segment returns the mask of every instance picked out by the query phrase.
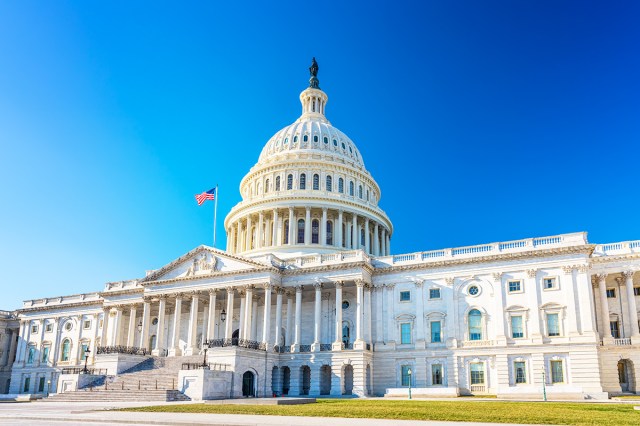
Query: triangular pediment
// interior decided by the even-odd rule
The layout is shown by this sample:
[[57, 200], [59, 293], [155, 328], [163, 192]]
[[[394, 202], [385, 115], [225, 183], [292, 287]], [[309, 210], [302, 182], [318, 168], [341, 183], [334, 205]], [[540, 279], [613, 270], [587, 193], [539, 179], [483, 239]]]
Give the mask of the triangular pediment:
[[149, 272], [142, 282], [160, 281], [182, 279], [191, 279], [225, 273], [234, 272], [261, 270], [274, 268], [273, 267], [250, 259], [230, 254], [207, 246], [202, 245], [198, 247], [159, 269]]

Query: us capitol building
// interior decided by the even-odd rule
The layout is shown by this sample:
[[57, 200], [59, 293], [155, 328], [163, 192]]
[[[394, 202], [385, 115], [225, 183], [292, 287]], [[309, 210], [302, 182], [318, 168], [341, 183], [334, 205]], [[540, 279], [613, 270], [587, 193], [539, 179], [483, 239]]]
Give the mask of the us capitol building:
[[[588, 242], [585, 232], [404, 254], [392, 254], [393, 223], [380, 206], [381, 191], [353, 141], [326, 119], [327, 94], [320, 90], [315, 59], [310, 69], [310, 86], [301, 93], [302, 114], [294, 123], [278, 131], [265, 145], [258, 160], [240, 183], [241, 201], [228, 214], [224, 223], [227, 236], [226, 252], [202, 245], [139, 279], [108, 283], [101, 292], [27, 300], [16, 312], [0, 311], [0, 391], [11, 394], [58, 395], [114, 392], [122, 386], [132, 398], [149, 388], [148, 374], [156, 374], [156, 385], [196, 399], [251, 396], [308, 395], [407, 396], [410, 384], [414, 396], [446, 396], [495, 394], [501, 397], [571, 399], [598, 398], [640, 390], [640, 339], [638, 313], [640, 298], [640, 241], [595, 245]], [[198, 363], [208, 364], [209, 369], [197, 369]]]

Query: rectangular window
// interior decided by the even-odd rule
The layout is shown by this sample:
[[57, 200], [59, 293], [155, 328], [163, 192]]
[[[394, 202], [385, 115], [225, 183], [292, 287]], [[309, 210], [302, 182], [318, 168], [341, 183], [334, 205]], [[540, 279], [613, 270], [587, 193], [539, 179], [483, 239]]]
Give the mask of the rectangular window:
[[44, 393], [45, 377], [41, 377], [39, 378], [38, 387], [38, 392], [42, 393], [43, 391]]
[[406, 301], [410, 301], [411, 299], [411, 292], [409, 291], [401, 291], [400, 294], [400, 300], [401, 302]]
[[43, 363], [47, 363], [49, 358], [49, 354], [50, 348], [49, 346], [44, 346], [42, 350], [42, 361]]
[[442, 341], [441, 338], [441, 322], [439, 321], [432, 321], [430, 325], [431, 325], [431, 342], [433, 343], [437, 343]]
[[620, 334], [619, 323], [618, 321], [610, 321], [610, 327], [611, 335], [612, 337], [617, 339], [620, 338]]
[[45, 326], [45, 332], [52, 332], [53, 330], [53, 324], [51, 323], [47, 323]]
[[409, 323], [402, 323], [401, 326], [401, 344], [410, 344], [411, 342], [411, 324]]
[[554, 314], [548, 314], [546, 315], [547, 321], [547, 335], [551, 337], [556, 336], [560, 336], [560, 331], [558, 314], [556, 313], [552, 313]]
[[484, 378], [484, 364], [480, 363], [472, 363], [470, 364], [471, 384], [474, 385], [479, 384], [483, 384], [485, 383]]
[[606, 294], [607, 298], [615, 298], [616, 296], [616, 292], [615, 288], [610, 288], [612, 289], [606, 289]]
[[523, 338], [524, 334], [522, 316], [512, 316], [511, 319], [512, 338], [516, 339], [517, 338]]
[[514, 361], [515, 383], [518, 384], [522, 384], [527, 382], [526, 379], [526, 366], [525, 362], [520, 361], [516, 361], [515, 363]]
[[83, 323], [83, 328], [86, 330], [91, 328], [91, 320], [85, 320]]
[[441, 385], [443, 384], [442, 371], [442, 365], [440, 364], [434, 364], [431, 366], [432, 374], [432, 385]]
[[543, 281], [543, 288], [546, 290], [555, 289], [556, 287], [556, 278], [544, 278]]
[[409, 371], [411, 371], [410, 366], [408, 365], [405, 365], [401, 366], [401, 385], [403, 386], [407, 386], [408, 388], [410, 381], [410, 376]]
[[30, 389], [30, 377], [26, 377], [24, 381], [23, 392], [28, 393]]
[[640, 296], [640, 287], [634, 287], [634, 295], [636, 296]]
[[556, 361], [552, 361], [550, 362], [551, 372], [551, 382], [554, 383], [562, 383], [564, 382], [562, 361], [558, 360]]
[[37, 333], [38, 331], [38, 325], [32, 325], [31, 327], [31, 331], [32, 335], [33, 333]]
[[432, 299], [439, 299], [441, 298], [440, 289], [438, 288], [431, 288], [433, 289], [429, 289], [429, 298]]
[[515, 292], [521, 292], [522, 290], [521, 281], [517, 280], [511, 280], [513, 281], [508, 281], [508, 290], [510, 293]]

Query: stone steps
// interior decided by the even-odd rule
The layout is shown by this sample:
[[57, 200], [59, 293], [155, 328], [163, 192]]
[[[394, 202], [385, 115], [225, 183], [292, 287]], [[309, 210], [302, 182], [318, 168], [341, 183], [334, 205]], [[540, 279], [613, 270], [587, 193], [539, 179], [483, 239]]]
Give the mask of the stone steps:
[[87, 390], [81, 390], [77, 391], [51, 395], [45, 400], [54, 402], [77, 401], [102, 401], [106, 402], [113, 401], [190, 401], [188, 397], [176, 390], [145, 390], [139, 391], [105, 390], [104, 389], [91, 391]]

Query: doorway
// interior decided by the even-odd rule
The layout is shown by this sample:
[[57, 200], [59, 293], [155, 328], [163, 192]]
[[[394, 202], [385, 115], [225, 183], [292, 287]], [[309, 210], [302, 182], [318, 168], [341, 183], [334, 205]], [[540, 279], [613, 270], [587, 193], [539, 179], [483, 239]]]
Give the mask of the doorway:
[[242, 389], [242, 395], [245, 397], [255, 397], [255, 374], [250, 371], [248, 371], [243, 374]]
[[620, 387], [622, 392], [636, 392], [636, 387], [634, 373], [633, 362], [628, 359], [620, 359], [617, 365], [619, 381]]
[[344, 375], [343, 373], [344, 382], [343, 395], [352, 395], [353, 391], [353, 366], [349, 364], [348, 364], [344, 366]]
[[311, 370], [309, 366], [302, 366], [301, 369], [301, 388], [300, 395], [309, 395], [310, 390], [311, 376]]
[[323, 365], [320, 370], [320, 395], [330, 395], [331, 389], [331, 366], [327, 365]]

